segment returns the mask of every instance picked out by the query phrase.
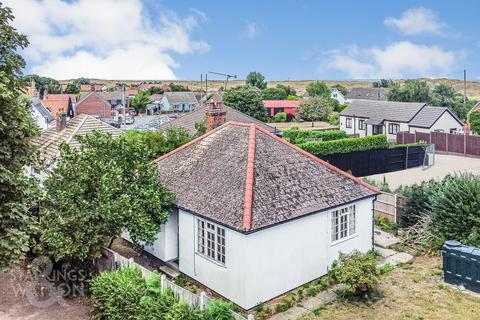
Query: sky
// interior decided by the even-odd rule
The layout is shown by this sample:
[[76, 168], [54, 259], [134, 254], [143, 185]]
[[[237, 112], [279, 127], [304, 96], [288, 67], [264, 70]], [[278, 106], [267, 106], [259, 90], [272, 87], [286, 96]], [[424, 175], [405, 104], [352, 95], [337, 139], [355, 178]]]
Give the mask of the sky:
[[[21, 53], [27, 61], [26, 74], [34, 73], [62, 80], [80, 77], [107, 79], [194, 80], [209, 71], [238, 75], [243, 80], [250, 71], [259, 71], [269, 80], [323, 79], [328, 80], [438, 77], [461, 78], [466, 68], [468, 80], [480, 81], [480, 25], [478, 21], [479, 0], [407, 1], [364, 1], [265, 0], [261, 1], [189, 0], [164, 1], [144, 0], [2, 0], [6, 6], [11, 7], [16, 18], [12, 24], [28, 37], [31, 45]], [[209, 79], [222, 79], [211, 74]]]

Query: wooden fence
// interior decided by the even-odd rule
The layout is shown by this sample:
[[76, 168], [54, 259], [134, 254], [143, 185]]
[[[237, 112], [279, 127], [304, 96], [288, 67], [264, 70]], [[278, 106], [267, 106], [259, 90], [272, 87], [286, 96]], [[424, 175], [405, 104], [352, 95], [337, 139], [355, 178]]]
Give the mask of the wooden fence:
[[421, 141], [425, 141], [429, 144], [434, 144], [436, 152], [440, 152], [471, 156], [475, 156], [480, 157], [480, 136], [460, 134], [455, 134], [440, 132], [432, 132], [428, 133], [420, 132], [411, 133], [405, 132], [399, 132], [397, 135], [397, 144], [404, 144], [415, 143]]
[[[185, 301], [191, 305], [198, 306], [201, 310], [205, 309], [211, 299], [203, 291], [197, 294], [187, 290], [177, 285], [173, 282], [167, 279], [165, 275], [161, 275], [160, 284], [162, 291], [168, 289], [172, 290], [179, 299]], [[133, 261], [133, 258], [127, 258], [110, 249], [103, 248], [104, 261], [108, 263], [103, 263], [101, 267], [106, 267], [101, 271], [108, 270], [113, 270], [125, 267], [135, 267], [140, 269], [144, 278], [150, 278], [154, 272]], [[254, 316], [250, 313], [247, 318], [240, 314], [230, 310], [231, 315], [237, 320], [254, 320]]]
[[401, 210], [404, 204], [404, 197], [400, 195], [385, 192], [381, 192], [377, 197], [374, 203], [374, 214], [376, 218], [382, 217], [394, 223], [399, 223], [400, 221]]

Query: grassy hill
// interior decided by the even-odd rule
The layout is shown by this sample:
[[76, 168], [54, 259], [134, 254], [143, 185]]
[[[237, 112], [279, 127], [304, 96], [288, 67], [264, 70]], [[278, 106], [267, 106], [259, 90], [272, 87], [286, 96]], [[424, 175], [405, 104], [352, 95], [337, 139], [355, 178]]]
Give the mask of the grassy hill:
[[[303, 94], [307, 85], [316, 80], [272, 80], [268, 82], [268, 86], [273, 87], [279, 84], [287, 85], [293, 87], [299, 94]], [[321, 80], [330, 86], [340, 84], [344, 86], [348, 89], [355, 87], [372, 87], [371, 81], [349, 80]], [[463, 80], [447, 79], [420, 79], [426, 81], [432, 86], [441, 83], [449, 83], [461, 94], [463, 94]], [[472, 81], [467, 81], [467, 98], [474, 100], [480, 100], [480, 82]], [[103, 83], [110, 87], [115, 85], [117, 83], [124, 83], [128, 85], [138, 84], [143, 81], [121, 80], [113, 80], [91, 79], [92, 82]], [[166, 80], [161, 82], [163, 82], [180, 84], [186, 86], [195, 91], [200, 89], [200, 81], [186, 80], [178, 80], [172, 81]], [[208, 80], [208, 89], [215, 91], [224, 86], [224, 81], [214, 80]], [[244, 84], [244, 80], [230, 80], [227, 87], [232, 87], [239, 86]], [[60, 83], [67, 83], [73, 80], [64, 80]], [[143, 80], [149, 82], [154, 82], [154, 80]], [[404, 80], [397, 80], [396, 81], [401, 82]]]

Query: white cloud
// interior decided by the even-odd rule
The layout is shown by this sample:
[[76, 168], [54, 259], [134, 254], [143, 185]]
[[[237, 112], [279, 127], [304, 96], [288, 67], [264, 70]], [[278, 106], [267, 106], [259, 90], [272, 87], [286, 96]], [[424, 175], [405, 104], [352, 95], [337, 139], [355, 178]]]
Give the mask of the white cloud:
[[339, 70], [352, 78], [362, 79], [387, 78], [401, 78], [427, 76], [436, 73], [447, 72], [451, 70], [457, 57], [462, 57], [465, 53], [459, 52], [447, 51], [438, 46], [432, 46], [420, 45], [405, 41], [394, 43], [383, 48], [376, 47], [370, 48], [359, 48], [355, 46], [350, 47], [344, 50], [336, 50], [326, 53], [327, 57], [327, 61], [322, 68], [327, 69]]
[[401, 32], [406, 35], [425, 34], [441, 34], [446, 26], [443, 22], [439, 20], [438, 16], [435, 12], [428, 8], [419, 7], [410, 9], [404, 12], [400, 18], [388, 17], [384, 21], [384, 23], [397, 29]]
[[172, 57], [172, 53], [187, 54], [208, 50], [208, 43], [191, 39], [191, 31], [207, 18], [206, 14], [192, 7], [188, 16], [180, 17], [173, 12], [166, 10], [156, 11], [153, 19], [148, 15], [140, 0], [78, 0], [71, 2], [56, 0], [6, 0], [6, 5], [12, 7], [15, 18], [14, 24], [20, 31], [28, 36], [31, 45], [24, 51], [33, 72], [59, 79], [73, 78], [82, 76], [109, 79], [175, 79], [174, 69], [179, 66]]
[[259, 33], [259, 29], [256, 23], [255, 22], [251, 22], [247, 21], [246, 20], [244, 28], [242, 32], [242, 37], [246, 38], [247, 39], [253, 39], [257, 37]]

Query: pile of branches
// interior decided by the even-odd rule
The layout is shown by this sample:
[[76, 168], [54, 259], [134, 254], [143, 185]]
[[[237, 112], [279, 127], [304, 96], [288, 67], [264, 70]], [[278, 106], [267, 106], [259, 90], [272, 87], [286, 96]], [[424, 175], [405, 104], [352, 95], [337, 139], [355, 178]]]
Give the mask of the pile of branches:
[[408, 227], [399, 230], [399, 235], [402, 239], [403, 244], [408, 248], [413, 250], [413, 251], [425, 254], [434, 254], [438, 251], [435, 246], [436, 238], [430, 227], [431, 220], [431, 216], [427, 214], [423, 214], [418, 216], [418, 221], [414, 224]]

